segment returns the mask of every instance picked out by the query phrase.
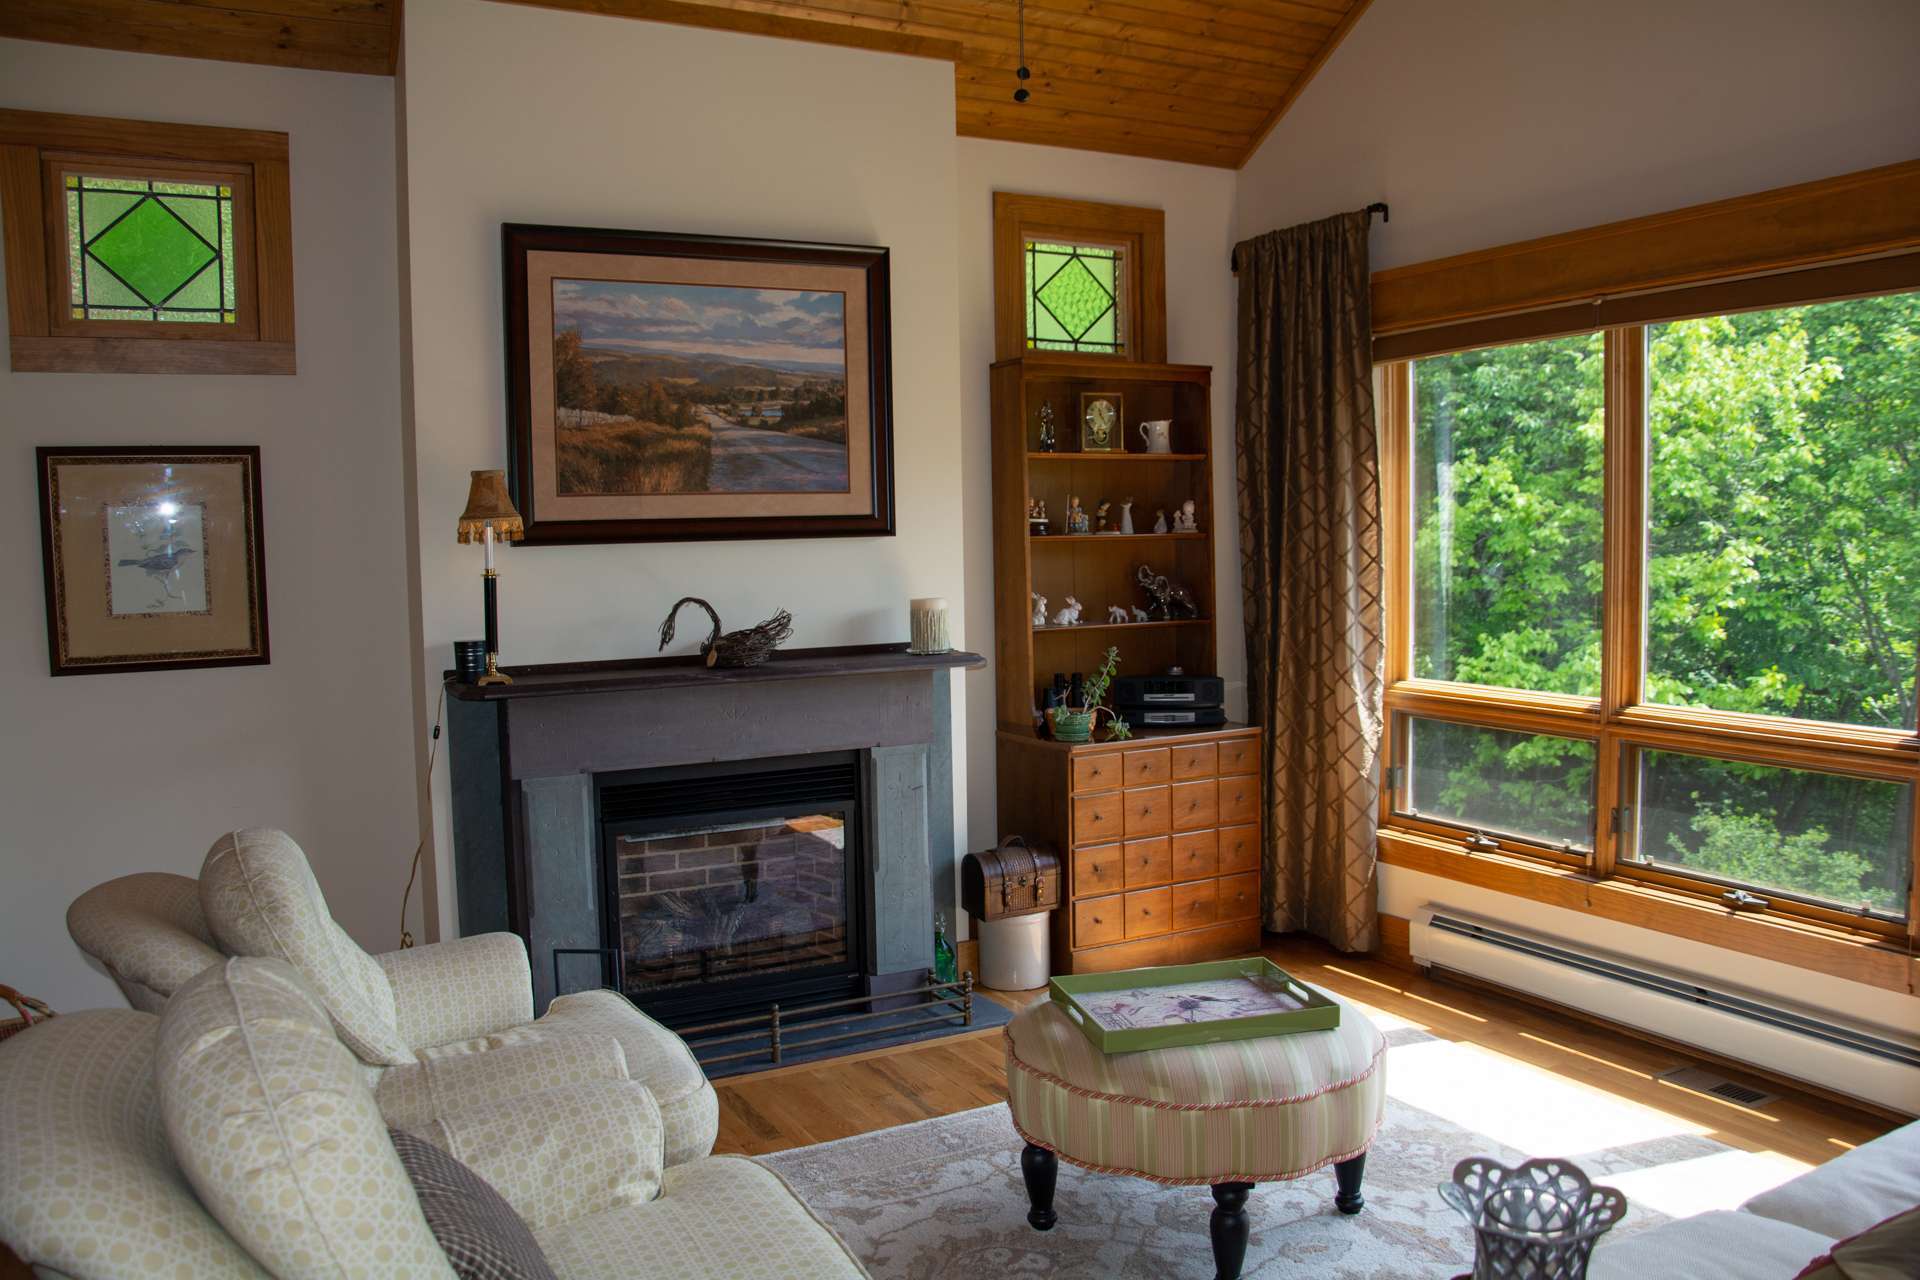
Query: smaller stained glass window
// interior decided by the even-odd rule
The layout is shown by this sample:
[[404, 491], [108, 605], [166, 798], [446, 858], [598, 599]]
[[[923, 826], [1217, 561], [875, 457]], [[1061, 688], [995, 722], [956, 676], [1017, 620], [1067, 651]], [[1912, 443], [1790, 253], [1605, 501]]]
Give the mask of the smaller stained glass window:
[[234, 188], [222, 184], [68, 173], [64, 178], [71, 315], [76, 320], [136, 321], [235, 324]]
[[1124, 290], [1125, 273], [1124, 250], [1116, 246], [1029, 241], [1025, 244], [1026, 332], [1028, 349], [1123, 355], [1126, 349]]

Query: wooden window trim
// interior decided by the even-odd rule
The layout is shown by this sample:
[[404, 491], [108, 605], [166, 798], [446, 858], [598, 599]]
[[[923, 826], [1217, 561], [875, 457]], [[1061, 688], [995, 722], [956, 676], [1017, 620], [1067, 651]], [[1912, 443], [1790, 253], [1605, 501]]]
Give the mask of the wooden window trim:
[[1397, 828], [1380, 833], [1380, 860], [1386, 864], [1794, 966], [1906, 995], [1920, 992], [1920, 963], [1904, 942], [1830, 924], [1784, 916], [1732, 913], [1710, 896], [1617, 877], [1603, 878], [1577, 870], [1499, 854], [1468, 853], [1456, 843]]
[[[295, 374], [289, 144], [285, 133], [102, 118], [0, 109], [0, 234], [4, 234], [11, 368], [16, 372], [77, 372]], [[241, 313], [252, 318], [233, 332], [182, 333], [185, 326], [168, 325], [151, 334], [108, 322], [87, 323], [84, 334], [53, 319], [53, 282], [65, 279], [65, 263], [50, 227], [49, 168], [79, 155], [109, 163], [168, 162], [231, 170], [250, 191], [250, 265], [236, 280]]]
[[[995, 191], [993, 233], [996, 359], [1107, 361], [1130, 363], [1165, 363], [1167, 356], [1165, 305], [1165, 216], [1162, 210]], [[1121, 244], [1125, 250], [1127, 279], [1126, 316], [1127, 350], [1121, 356], [1028, 349], [1025, 322], [1024, 244], [1028, 239]]]

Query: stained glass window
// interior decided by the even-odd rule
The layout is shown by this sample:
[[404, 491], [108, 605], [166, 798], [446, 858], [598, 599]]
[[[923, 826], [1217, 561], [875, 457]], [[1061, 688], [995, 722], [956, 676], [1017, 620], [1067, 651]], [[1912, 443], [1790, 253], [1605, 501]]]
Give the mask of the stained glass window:
[[236, 323], [233, 187], [228, 185], [141, 178], [69, 174], [64, 177], [71, 315], [76, 320]]
[[1123, 355], [1127, 347], [1124, 326], [1124, 250], [1113, 246], [1030, 241], [1025, 244], [1026, 328], [1028, 349]]

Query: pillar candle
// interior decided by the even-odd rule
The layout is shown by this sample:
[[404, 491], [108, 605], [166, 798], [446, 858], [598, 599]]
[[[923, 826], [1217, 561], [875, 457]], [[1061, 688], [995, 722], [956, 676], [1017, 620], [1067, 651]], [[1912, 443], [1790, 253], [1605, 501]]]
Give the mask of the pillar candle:
[[908, 652], [919, 654], [937, 654], [949, 652], [952, 648], [949, 632], [947, 601], [944, 597], [916, 598], [910, 601], [911, 639]]

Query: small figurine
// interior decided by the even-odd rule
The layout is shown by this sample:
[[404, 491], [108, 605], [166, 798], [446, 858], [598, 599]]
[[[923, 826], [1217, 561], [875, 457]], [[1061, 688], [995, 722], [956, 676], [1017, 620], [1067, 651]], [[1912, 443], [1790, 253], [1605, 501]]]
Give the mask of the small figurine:
[[1134, 499], [1130, 496], [1121, 501], [1120, 508], [1120, 520], [1118, 530], [1119, 534], [1131, 536], [1135, 533], [1131, 512]]
[[1066, 533], [1071, 534], [1087, 534], [1090, 530], [1090, 519], [1082, 507], [1079, 496], [1070, 496], [1068, 510], [1066, 516]]
[[1165, 509], [1157, 509], [1156, 520], [1151, 531], [1156, 534], [1164, 534], [1169, 532]]
[[1135, 622], [1145, 622], [1150, 621], [1150, 616], [1147, 610], [1134, 605], [1132, 609], [1132, 620]]
[[1196, 504], [1192, 498], [1183, 502], [1173, 519], [1173, 532], [1197, 532]]
[[1128, 609], [1123, 606], [1115, 605], [1108, 608], [1107, 620], [1109, 624], [1126, 624], [1129, 620]]
[[1102, 501], [1096, 510], [1096, 522], [1095, 531], [1101, 533], [1114, 532], [1108, 528], [1108, 514], [1112, 505], [1111, 501]]
[[1067, 627], [1079, 625], [1081, 621], [1082, 605], [1073, 595], [1067, 595], [1065, 606], [1053, 616], [1052, 623], [1055, 626]]
[[1050, 523], [1044, 500], [1034, 499], [1028, 503], [1027, 514], [1030, 535], [1043, 536], [1050, 532]]
[[1056, 431], [1053, 413], [1050, 403], [1043, 402], [1038, 413], [1040, 425], [1039, 442], [1039, 451], [1045, 453], [1054, 453], [1056, 448]]
[[1160, 620], [1197, 618], [1199, 614], [1198, 604], [1191, 590], [1184, 585], [1171, 581], [1166, 575], [1158, 574], [1149, 566], [1141, 565], [1136, 570], [1136, 581], [1150, 598], [1154, 612]]
[[1047, 624], [1048, 615], [1047, 610], [1048, 601], [1046, 597], [1037, 593], [1031, 593], [1034, 602], [1032, 622], [1034, 626], [1043, 626]]

